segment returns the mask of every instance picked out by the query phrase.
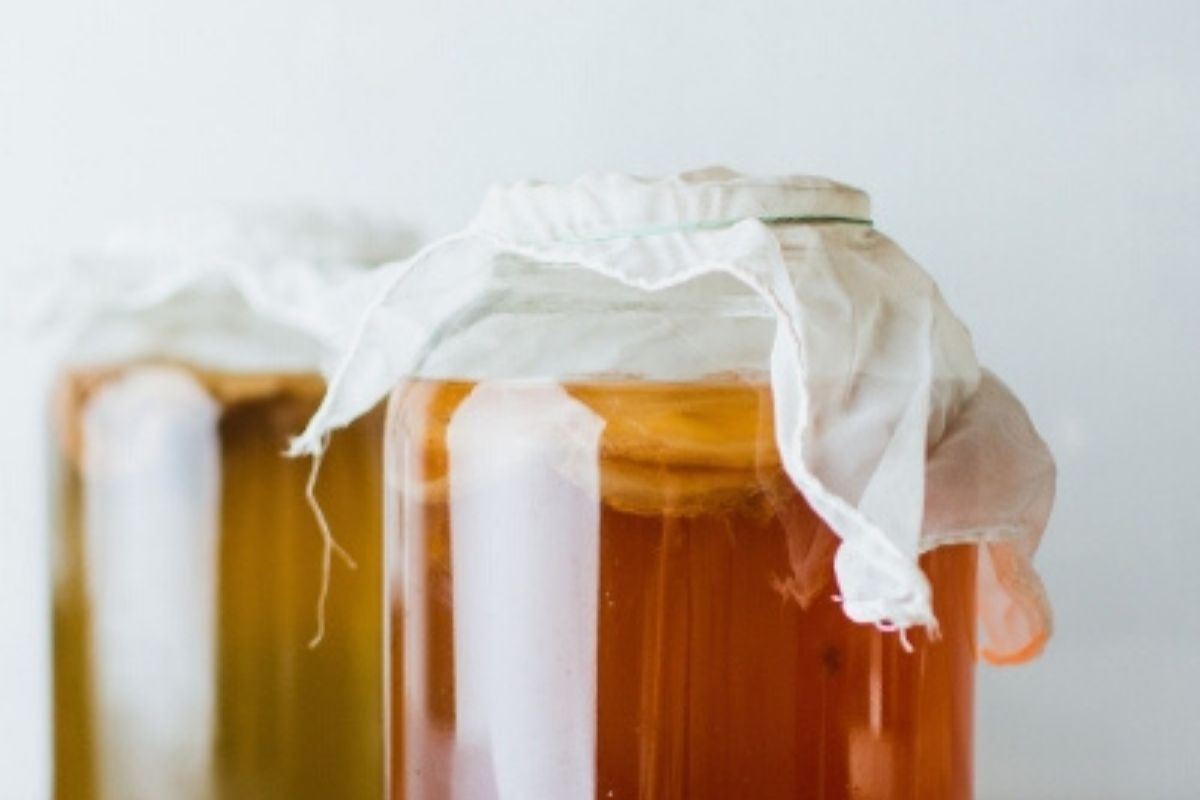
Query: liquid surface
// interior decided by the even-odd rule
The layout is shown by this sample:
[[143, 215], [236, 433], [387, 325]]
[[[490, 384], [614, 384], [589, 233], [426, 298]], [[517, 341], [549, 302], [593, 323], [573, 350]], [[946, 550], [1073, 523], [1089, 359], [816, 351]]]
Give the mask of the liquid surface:
[[397, 389], [389, 407], [386, 530], [396, 556], [391, 591], [391, 797], [414, 800], [753, 798], [757, 800], [958, 799], [972, 796], [975, 550], [967, 546], [938, 549], [921, 560], [933, 587], [941, 639], [910, 631], [913, 653], [905, 652], [897, 636], [850, 623], [835, 600], [832, 561], [837, 542], [783, 474], [774, 444], [769, 390], [732, 381], [687, 385], [416, 382]]
[[281, 457], [289, 436], [301, 428], [320, 400], [323, 386], [315, 377], [203, 373], [167, 365], [139, 365], [70, 375], [60, 383], [57, 433], [61, 455], [54, 607], [55, 794], [64, 800], [239, 800], [243, 798], [378, 798], [382, 793], [380, 483], [381, 413], [372, 414], [333, 438], [316, 493], [339, 541], [358, 563], [355, 572], [334, 565], [324, 641], [314, 650], [307, 646], [315, 631], [323, 543], [304, 495], [310, 464]]

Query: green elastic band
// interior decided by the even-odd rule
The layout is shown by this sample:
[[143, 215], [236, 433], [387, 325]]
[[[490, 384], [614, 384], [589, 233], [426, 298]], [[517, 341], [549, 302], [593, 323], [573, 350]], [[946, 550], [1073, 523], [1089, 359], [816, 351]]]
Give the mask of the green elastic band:
[[749, 217], [721, 220], [711, 220], [688, 223], [678, 223], [617, 231], [597, 236], [555, 240], [560, 243], [571, 244], [593, 243], [626, 238], [638, 238], [675, 233], [727, 228], [750, 219], [755, 219], [768, 225], [801, 224], [849, 224], [873, 227], [873, 221], [868, 218], [862, 218], [828, 215], [804, 216]]

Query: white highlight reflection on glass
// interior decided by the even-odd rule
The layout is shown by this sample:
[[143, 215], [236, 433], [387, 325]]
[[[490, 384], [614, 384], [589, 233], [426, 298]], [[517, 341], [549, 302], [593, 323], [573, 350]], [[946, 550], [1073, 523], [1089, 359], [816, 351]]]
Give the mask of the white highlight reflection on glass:
[[218, 407], [200, 385], [184, 371], [165, 368], [141, 368], [105, 387], [89, 403], [84, 417], [85, 543], [91, 606], [100, 775], [105, 797], [144, 798], [208, 798], [214, 710], [214, 628], [216, 535], [219, 483]]
[[596, 674], [599, 562], [599, 447], [604, 421], [554, 383], [481, 383], [458, 408], [449, 427], [457, 740], [454, 797], [511, 800], [593, 797], [595, 784]]

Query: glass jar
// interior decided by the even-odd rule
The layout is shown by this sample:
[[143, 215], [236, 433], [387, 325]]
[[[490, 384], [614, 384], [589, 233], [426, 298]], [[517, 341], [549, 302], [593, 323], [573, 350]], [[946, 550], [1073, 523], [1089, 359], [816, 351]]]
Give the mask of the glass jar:
[[377, 798], [383, 792], [381, 479], [382, 409], [364, 414], [332, 444], [317, 483], [309, 464], [283, 457], [289, 441], [318, 406], [326, 386], [317, 366], [328, 351], [329, 309], [342, 304], [374, 263], [407, 237], [390, 237], [381, 251], [377, 227], [326, 217], [285, 215], [203, 220], [144, 228], [83, 257], [59, 289], [63, 345], [53, 398], [56, 469], [53, 606], [53, 778], [55, 795], [64, 800], [216, 800], [220, 798]]
[[836, 537], [788, 476], [778, 446], [768, 361], [774, 318], [728, 278], [711, 276], [651, 295], [587, 273], [507, 273], [466, 325], [450, 327], [437, 341], [420, 372], [391, 392], [387, 421], [385, 536], [395, 552], [391, 606], [391, 797], [408, 800], [503, 798], [894, 798], [965, 798], [971, 796], [975, 623], [976, 545], [935, 548], [920, 560], [931, 585], [939, 635], [914, 630], [909, 653], [895, 632], [851, 621], [835, 598]]
[[309, 649], [322, 577], [321, 532], [305, 498], [308, 465], [281, 457], [289, 439], [316, 407], [325, 386], [319, 375], [218, 373], [185, 364], [142, 362], [112, 367], [68, 371], [58, 389], [59, 514], [53, 620], [55, 793], [59, 798], [374, 798], [381, 793], [382, 772], [379, 502], [381, 413], [368, 414], [343, 433], [329, 450], [317, 496], [333, 530], [358, 567], [329, 595], [324, 641]]
[[920, 561], [933, 587], [940, 639], [916, 633], [907, 653], [896, 635], [850, 621], [832, 597], [835, 539], [785, 475], [774, 442], [770, 394], [763, 381], [714, 377], [685, 383], [627, 380], [544, 382], [417, 381], [396, 390], [389, 413], [391, 514], [386, 535], [400, 547], [404, 578], [392, 605], [393, 703], [391, 755], [395, 798], [815, 798], [964, 798], [971, 794], [975, 545], [935, 549]]
[[925, 273], [872, 225], [865, 194], [822, 178], [751, 179], [720, 169], [662, 179], [593, 174], [565, 187], [530, 182], [492, 191], [472, 225], [393, 268], [362, 317], [298, 449], [317, 454], [327, 434], [390, 393], [385, 434], [385, 543], [388, 553], [390, 797], [414, 800], [577, 800], [584, 798], [970, 798], [972, 791], [972, 705], [977, 624], [988, 636], [980, 651], [998, 661], [1035, 655], [1049, 629], [1048, 611], [1030, 562], [1053, 498], [1053, 464], [1016, 399], [976, 361], [968, 334]]

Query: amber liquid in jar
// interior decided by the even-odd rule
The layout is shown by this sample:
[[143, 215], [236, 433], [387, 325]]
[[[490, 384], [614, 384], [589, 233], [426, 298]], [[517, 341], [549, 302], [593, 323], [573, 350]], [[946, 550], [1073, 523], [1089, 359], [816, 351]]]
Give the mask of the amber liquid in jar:
[[372, 413], [333, 438], [315, 492], [339, 542], [358, 564], [351, 572], [334, 563], [323, 642], [311, 650], [322, 570], [322, 538], [304, 496], [310, 463], [282, 457], [289, 437], [301, 429], [320, 401], [324, 386], [316, 376], [226, 374], [169, 365], [139, 364], [67, 374], [59, 385], [57, 432], [61, 455], [54, 607], [54, 794], [63, 800], [192, 800], [256, 798], [378, 798], [383, 790], [380, 492], [381, 413]]
[[774, 441], [770, 392], [762, 385], [715, 380], [697, 384], [413, 382], [394, 392], [389, 412], [386, 536], [397, 553], [391, 591], [391, 797], [412, 800], [543, 798], [824, 800], [970, 798], [972, 791], [975, 549], [967, 546], [935, 549], [920, 562], [933, 586], [940, 638], [909, 632], [913, 652], [905, 652], [897, 635], [850, 622], [835, 599], [832, 562], [837, 542], [784, 475]]

